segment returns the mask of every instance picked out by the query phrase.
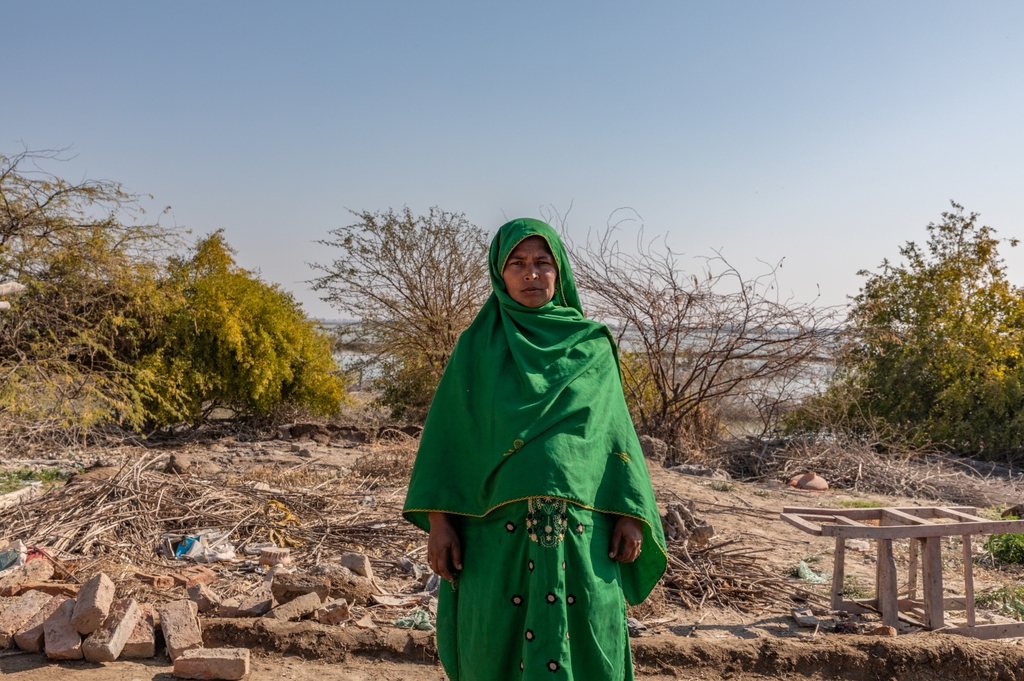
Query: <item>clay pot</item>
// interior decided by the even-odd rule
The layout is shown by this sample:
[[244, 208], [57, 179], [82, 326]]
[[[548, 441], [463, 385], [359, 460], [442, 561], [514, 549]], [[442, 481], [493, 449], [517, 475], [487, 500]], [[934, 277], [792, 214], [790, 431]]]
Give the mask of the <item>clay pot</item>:
[[788, 485], [800, 489], [811, 491], [823, 491], [829, 489], [828, 482], [823, 478], [812, 472], [808, 472], [800, 476], [797, 476], [791, 479]]

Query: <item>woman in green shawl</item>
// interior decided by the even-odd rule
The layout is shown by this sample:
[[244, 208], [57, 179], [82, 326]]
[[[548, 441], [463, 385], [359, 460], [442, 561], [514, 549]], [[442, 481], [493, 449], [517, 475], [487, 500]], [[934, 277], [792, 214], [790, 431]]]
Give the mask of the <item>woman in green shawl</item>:
[[624, 605], [643, 601], [660, 578], [666, 566], [664, 539], [649, 477], [623, 395], [616, 347], [607, 327], [584, 317], [564, 246], [551, 226], [533, 219], [517, 219], [502, 226], [491, 243], [489, 258], [492, 294], [457, 343], [428, 414], [406, 500], [404, 517], [429, 533], [428, 555], [432, 568], [446, 579], [439, 593], [437, 641], [440, 657], [451, 681], [506, 681], [510, 679], [574, 679], [578, 681], [625, 681], [633, 678]]

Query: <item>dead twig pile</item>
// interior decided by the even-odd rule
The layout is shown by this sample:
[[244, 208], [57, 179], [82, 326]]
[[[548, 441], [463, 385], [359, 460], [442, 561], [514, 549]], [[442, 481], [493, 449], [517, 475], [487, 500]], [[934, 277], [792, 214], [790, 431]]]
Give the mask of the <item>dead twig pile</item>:
[[157, 455], [146, 455], [125, 465], [111, 477], [75, 480], [9, 512], [0, 528], [0, 541], [16, 539], [49, 547], [61, 553], [137, 563], [144, 562], [163, 564], [158, 549], [162, 534], [191, 534], [205, 527], [231, 531], [227, 540], [237, 547], [271, 541], [296, 547], [292, 552], [297, 563], [320, 561], [326, 555], [355, 550], [404, 553], [413, 540], [414, 528], [402, 520], [397, 498], [377, 499], [367, 488], [371, 480], [353, 483], [331, 478], [305, 490], [274, 489], [265, 484], [226, 484], [222, 481], [198, 479], [187, 475], [165, 474], [153, 469]]
[[1024, 487], [1019, 481], [970, 474], [934, 452], [894, 450], [883, 453], [871, 445], [820, 439], [790, 441], [781, 446], [765, 445], [754, 451], [748, 448], [727, 453], [719, 464], [741, 477], [764, 478], [787, 481], [793, 477], [811, 471], [825, 478], [833, 488], [890, 496], [902, 496], [933, 500], [949, 504], [987, 507], [1020, 499]]
[[769, 572], [758, 555], [775, 550], [771, 548], [754, 549], [744, 546], [740, 540], [734, 539], [695, 549], [688, 546], [686, 541], [673, 541], [668, 543], [668, 568], [663, 579], [664, 592], [690, 609], [700, 609], [707, 604], [750, 612], [758, 612], [768, 607], [783, 604], [788, 608], [813, 600], [823, 605], [827, 602], [823, 596], [795, 587], [791, 581]]

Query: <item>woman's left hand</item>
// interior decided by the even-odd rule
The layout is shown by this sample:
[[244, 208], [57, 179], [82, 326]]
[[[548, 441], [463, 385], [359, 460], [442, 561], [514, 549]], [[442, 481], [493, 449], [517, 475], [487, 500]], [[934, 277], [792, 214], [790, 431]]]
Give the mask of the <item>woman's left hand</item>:
[[619, 516], [612, 536], [609, 557], [614, 560], [627, 563], [634, 561], [640, 555], [643, 536], [642, 523], [633, 517]]

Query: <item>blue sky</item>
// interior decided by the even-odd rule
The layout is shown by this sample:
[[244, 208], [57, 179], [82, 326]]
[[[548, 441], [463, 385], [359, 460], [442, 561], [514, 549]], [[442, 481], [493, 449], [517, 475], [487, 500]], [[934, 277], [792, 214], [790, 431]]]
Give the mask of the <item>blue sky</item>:
[[[875, 267], [906, 239], [924, 240], [925, 228], [955, 199], [1007, 237], [1024, 235], [1024, 3], [1016, 2], [406, 2], [0, 2], [0, 152], [72, 146], [76, 158], [53, 169], [70, 178], [107, 178], [154, 197], [150, 208], [173, 207], [171, 219], [201, 235], [222, 227], [243, 265], [294, 292], [313, 316], [338, 317], [305, 286], [309, 262], [327, 262], [334, 254], [313, 242], [351, 219], [345, 210], [443, 207], [491, 231], [511, 216], [540, 216], [545, 205], [566, 212], [572, 235], [604, 226], [615, 209], [628, 206], [642, 216], [649, 234], [665, 234], [687, 264], [717, 248], [750, 274], [764, 261], [785, 260], [779, 283], [799, 300], [841, 303], [859, 287], [858, 269]], [[1012, 280], [1024, 284], [1024, 253], [1006, 250]]]

